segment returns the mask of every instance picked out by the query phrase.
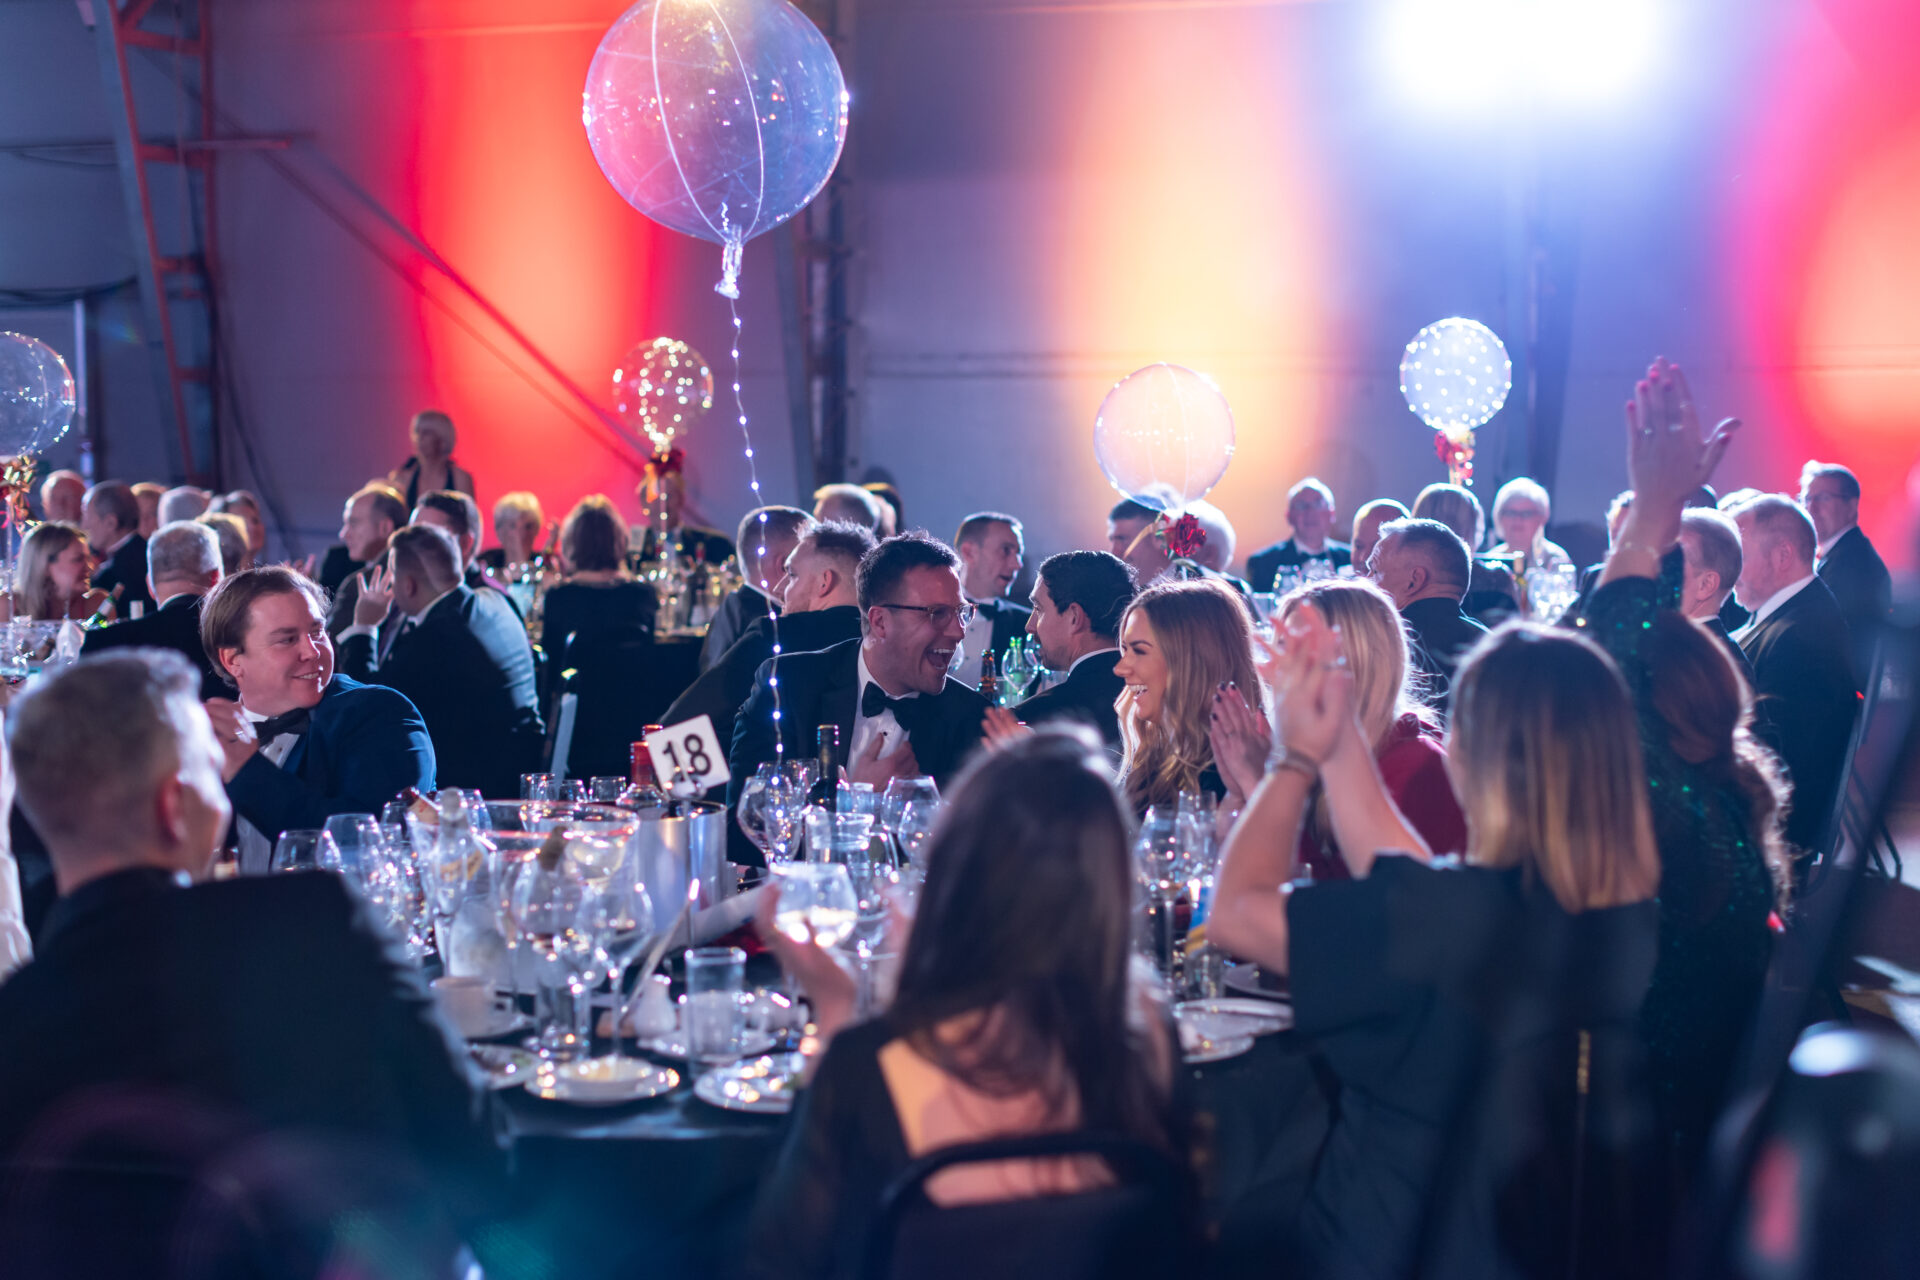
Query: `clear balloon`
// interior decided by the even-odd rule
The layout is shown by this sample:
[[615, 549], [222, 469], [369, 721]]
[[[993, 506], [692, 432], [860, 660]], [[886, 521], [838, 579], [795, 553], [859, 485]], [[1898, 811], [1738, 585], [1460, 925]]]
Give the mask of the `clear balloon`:
[[1120, 493], [1156, 510], [1175, 510], [1204, 496], [1222, 478], [1236, 447], [1232, 415], [1224, 395], [1207, 376], [1178, 365], [1159, 363], [1140, 369], [1115, 385], [1102, 402], [1094, 429], [1095, 456], [1109, 481]]
[[1470, 319], [1452, 317], [1424, 327], [1407, 346], [1400, 367], [1401, 391], [1412, 411], [1431, 428], [1457, 439], [1485, 424], [1503, 405], [1512, 387], [1512, 365], [1503, 343], [1488, 327]]
[[71, 422], [76, 408], [76, 386], [66, 363], [59, 354], [40, 340], [13, 332], [0, 332], [0, 458], [40, 453], [63, 437]]
[[636, 439], [643, 439], [655, 455], [667, 453], [676, 437], [684, 433], [713, 403], [713, 378], [706, 360], [684, 341], [662, 337], [635, 346], [612, 375], [616, 414]]
[[642, 213], [665, 227], [724, 245], [724, 273], [718, 291], [735, 298], [743, 242], [790, 218], [812, 200], [832, 173], [844, 142], [848, 99], [838, 61], [820, 30], [787, 0], [642, 0], [617, 19], [602, 39], [589, 68], [584, 98], [584, 123], [595, 158], [613, 187]]

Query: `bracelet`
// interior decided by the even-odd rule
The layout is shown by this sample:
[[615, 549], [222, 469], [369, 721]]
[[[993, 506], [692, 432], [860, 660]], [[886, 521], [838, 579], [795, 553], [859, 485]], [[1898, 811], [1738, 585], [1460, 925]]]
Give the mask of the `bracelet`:
[[1306, 753], [1283, 747], [1281, 754], [1271, 767], [1273, 771], [1286, 770], [1295, 772], [1303, 777], [1310, 784], [1318, 781], [1320, 768], [1319, 763]]

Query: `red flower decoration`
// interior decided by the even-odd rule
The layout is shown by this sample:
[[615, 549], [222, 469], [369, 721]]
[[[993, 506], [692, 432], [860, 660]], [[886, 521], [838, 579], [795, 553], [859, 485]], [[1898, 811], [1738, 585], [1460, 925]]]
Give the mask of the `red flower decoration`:
[[1436, 431], [1434, 436], [1435, 444], [1435, 452], [1438, 460], [1443, 464], [1451, 465], [1453, 460], [1454, 448], [1453, 442], [1442, 432]]
[[656, 480], [662, 476], [680, 472], [684, 463], [684, 450], [676, 447], [647, 459], [644, 464], [645, 476], [651, 480]]
[[1164, 534], [1167, 547], [1173, 557], [1191, 559], [1206, 543], [1206, 533], [1192, 513], [1186, 513], [1166, 527]]

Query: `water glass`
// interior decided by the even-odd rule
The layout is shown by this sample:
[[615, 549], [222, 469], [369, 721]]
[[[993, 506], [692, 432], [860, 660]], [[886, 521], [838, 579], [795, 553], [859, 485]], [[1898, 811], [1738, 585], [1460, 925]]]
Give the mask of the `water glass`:
[[779, 905], [773, 921], [775, 929], [799, 944], [811, 940], [829, 949], [849, 939], [859, 922], [858, 909], [848, 867], [841, 863], [801, 862], [773, 866], [772, 871], [779, 890]]
[[338, 852], [337, 860], [332, 866], [322, 862], [323, 868], [340, 872], [349, 884], [364, 894], [367, 887], [368, 864], [378, 853], [383, 839], [378, 821], [371, 814], [338, 814], [328, 817], [324, 830], [332, 836]]
[[811, 862], [832, 862], [845, 863], [866, 858], [872, 831], [873, 819], [870, 815], [845, 812], [834, 813], [817, 806], [809, 806], [805, 811], [806, 859]]
[[618, 804], [628, 784], [628, 778], [616, 776], [601, 776], [592, 778], [588, 788], [593, 803]]
[[519, 797], [524, 800], [550, 800], [556, 798], [550, 790], [554, 781], [553, 775], [549, 773], [522, 773], [520, 777]]
[[911, 801], [937, 804], [940, 798], [938, 788], [933, 778], [923, 775], [911, 778], [895, 778], [890, 780], [880, 802], [879, 825], [883, 831], [896, 834], [904, 806]]
[[272, 852], [269, 867], [270, 872], [308, 871], [326, 868], [339, 868], [341, 860], [340, 851], [331, 834], [324, 830], [288, 830], [281, 833]]
[[903, 805], [894, 833], [906, 860], [924, 872], [921, 856], [922, 850], [933, 832], [937, 819], [938, 801], [914, 800]]
[[685, 952], [686, 994], [684, 1009], [684, 1031], [690, 1057], [701, 1064], [722, 1064], [738, 1059], [745, 1028], [745, 1008], [743, 1003], [745, 952], [735, 947], [698, 947]]

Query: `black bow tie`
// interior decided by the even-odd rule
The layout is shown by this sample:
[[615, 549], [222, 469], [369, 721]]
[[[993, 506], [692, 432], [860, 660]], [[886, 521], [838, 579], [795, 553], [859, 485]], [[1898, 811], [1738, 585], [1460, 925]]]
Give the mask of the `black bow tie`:
[[862, 718], [872, 719], [888, 711], [892, 711], [903, 729], [911, 733], [918, 712], [924, 704], [924, 699], [917, 697], [896, 698], [888, 696], [876, 682], [868, 681], [862, 694], [860, 708]]
[[292, 711], [265, 719], [255, 726], [259, 743], [264, 747], [283, 734], [303, 734], [309, 726], [312, 710], [308, 708], [298, 708]]

